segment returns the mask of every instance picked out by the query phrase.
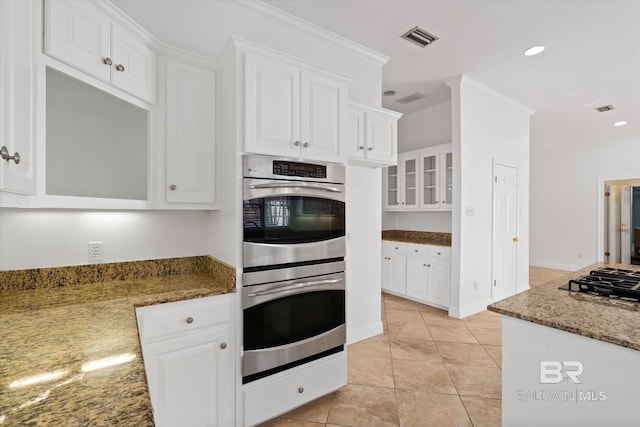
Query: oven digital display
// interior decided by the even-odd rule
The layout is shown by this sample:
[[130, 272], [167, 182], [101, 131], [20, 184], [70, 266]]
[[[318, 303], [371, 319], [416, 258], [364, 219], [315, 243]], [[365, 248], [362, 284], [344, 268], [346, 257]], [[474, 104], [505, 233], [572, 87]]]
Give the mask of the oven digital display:
[[322, 165], [301, 163], [288, 161], [273, 160], [273, 174], [276, 175], [291, 176], [313, 178], [327, 178], [327, 173], [326, 166]]

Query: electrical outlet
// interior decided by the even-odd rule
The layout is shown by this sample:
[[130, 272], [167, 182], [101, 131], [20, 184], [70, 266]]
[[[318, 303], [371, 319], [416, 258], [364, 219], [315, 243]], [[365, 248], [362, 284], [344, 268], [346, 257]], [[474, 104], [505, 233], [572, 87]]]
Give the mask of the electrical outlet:
[[103, 242], [88, 242], [88, 259], [90, 263], [98, 263], [103, 261]]

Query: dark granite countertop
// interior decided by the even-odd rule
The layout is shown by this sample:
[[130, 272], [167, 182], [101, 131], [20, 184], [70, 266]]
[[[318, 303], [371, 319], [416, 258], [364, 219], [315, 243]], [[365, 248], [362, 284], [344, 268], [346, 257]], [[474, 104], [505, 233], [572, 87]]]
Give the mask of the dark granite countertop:
[[382, 233], [382, 240], [409, 243], [431, 245], [450, 247], [451, 245], [451, 233], [428, 232], [401, 230], [384, 230]]
[[640, 270], [640, 266], [601, 263], [597, 263], [585, 268], [490, 305], [488, 310], [512, 317], [606, 342], [634, 349], [640, 351], [640, 304], [632, 301], [617, 300], [583, 293], [571, 292], [559, 288], [573, 278], [588, 274], [593, 269], [606, 266], [636, 270]]
[[[40, 269], [0, 272], [6, 284], [11, 281], [11, 290], [0, 291], [0, 426], [40, 425], [55, 426], [153, 426], [153, 419], [138, 334], [135, 307], [235, 292], [235, 269], [208, 257], [190, 257], [169, 260], [158, 269], [158, 261], [138, 262], [134, 272], [119, 280], [112, 279], [109, 273], [117, 270], [116, 276], [122, 276], [122, 270], [131, 269], [130, 263], [103, 264], [93, 268], [103, 272], [100, 282], [65, 285], [66, 281], [79, 267], [47, 268], [46, 274], [55, 284], [34, 280], [44, 274]], [[119, 363], [105, 368], [92, 370], [87, 363], [116, 357]], [[193, 269], [193, 258], [197, 258], [198, 268]], [[169, 271], [174, 274], [157, 275]]]

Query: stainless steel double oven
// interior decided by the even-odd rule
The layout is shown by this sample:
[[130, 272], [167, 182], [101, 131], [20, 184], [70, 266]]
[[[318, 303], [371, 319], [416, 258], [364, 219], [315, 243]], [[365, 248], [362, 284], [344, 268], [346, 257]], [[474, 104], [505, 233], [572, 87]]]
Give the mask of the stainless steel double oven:
[[308, 163], [285, 158], [253, 155], [245, 155], [243, 159], [244, 180], [243, 207], [243, 241], [244, 263], [242, 298], [243, 312], [243, 382], [247, 383], [290, 368], [343, 350], [346, 339], [345, 310], [345, 171], [344, 166], [327, 163]]

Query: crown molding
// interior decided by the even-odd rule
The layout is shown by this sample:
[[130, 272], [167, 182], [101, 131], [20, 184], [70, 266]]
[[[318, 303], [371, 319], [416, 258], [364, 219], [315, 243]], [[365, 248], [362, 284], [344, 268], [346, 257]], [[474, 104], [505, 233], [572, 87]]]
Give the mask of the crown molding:
[[536, 110], [505, 94], [467, 75], [463, 74], [447, 80], [443, 83], [452, 88], [457, 86], [461, 86], [463, 83], [471, 85], [520, 109], [530, 115], [534, 114]]

